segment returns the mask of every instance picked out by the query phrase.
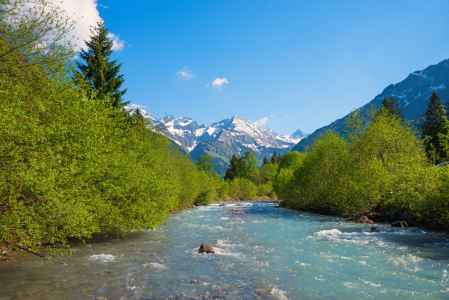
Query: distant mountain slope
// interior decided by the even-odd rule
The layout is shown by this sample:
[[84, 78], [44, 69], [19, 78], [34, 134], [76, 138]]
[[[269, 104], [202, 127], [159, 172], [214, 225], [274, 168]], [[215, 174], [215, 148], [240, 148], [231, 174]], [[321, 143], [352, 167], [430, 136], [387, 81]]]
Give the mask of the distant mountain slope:
[[[421, 71], [416, 71], [412, 73], [405, 79], [399, 83], [390, 85], [372, 100], [367, 104], [361, 107], [361, 111], [364, 111], [372, 105], [379, 108], [384, 97], [390, 98], [392, 96], [399, 100], [400, 106], [404, 113], [406, 119], [409, 120], [419, 121], [423, 116], [427, 107], [428, 100], [433, 89], [439, 94], [442, 102], [446, 103], [449, 96], [449, 64], [449, 60], [444, 60], [438, 64], [432, 65]], [[296, 150], [302, 152], [309, 148], [318, 136], [328, 130], [332, 129], [340, 132], [344, 129], [346, 116], [337, 120], [330, 124], [317, 130], [306, 138], [302, 139], [292, 150]]]
[[[193, 119], [186, 117], [175, 118], [170, 115], [162, 119], [157, 120], [150, 114], [144, 110], [141, 110], [142, 115], [150, 119], [165, 131], [168, 137], [196, 160], [202, 155], [208, 153], [214, 157], [217, 172], [223, 175], [229, 164], [229, 160], [233, 154], [240, 156], [248, 150], [256, 154], [257, 158], [261, 162], [264, 156], [270, 157], [275, 149], [278, 153], [283, 154], [287, 152], [303, 138], [305, 134], [298, 130], [292, 135], [280, 135], [268, 128], [260, 129], [251, 123], [238, 116], [235, 116], [212, 124], [208, 126], [199, 124]], [[125, 108], [131, 111], [131, 106]]]

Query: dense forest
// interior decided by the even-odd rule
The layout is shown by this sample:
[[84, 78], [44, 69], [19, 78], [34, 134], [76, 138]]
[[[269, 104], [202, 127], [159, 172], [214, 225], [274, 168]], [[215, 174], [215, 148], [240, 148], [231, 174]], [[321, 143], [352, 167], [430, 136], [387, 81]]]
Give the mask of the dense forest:
[[152, 229], [163, 224], [164, 218], [171, 212], [197, 204], [205, 204], [220, 198], [224, 180], [204, 168], [202, 163], [195, 164], [190, 158], [174, 147], [167, 137], [136, 111], [129, 113], [123, 109], [126, 90], [121, 90], [125, 78], [120, 72], [121, 65], [111, 59], [112, 45], [105, 22], [100, 22], [92, 29], [90, 39], [75, 61], [73, 46], [67, 39], [74, 24], [64, 12], [42, 0], [34, 0], [2, 1], [0, 26], [0, 248], [3, 255], [15, 250], [33, 253], [48, 259], [55, 253], [69, 253], [67, 238], [88, 238], [94, 235], [125, 235], [133, 230]]

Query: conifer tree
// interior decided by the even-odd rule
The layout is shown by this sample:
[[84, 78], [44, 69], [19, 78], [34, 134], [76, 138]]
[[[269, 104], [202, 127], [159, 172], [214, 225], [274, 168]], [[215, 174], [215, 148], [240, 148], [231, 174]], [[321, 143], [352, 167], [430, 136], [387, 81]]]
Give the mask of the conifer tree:
[[425, 113], [425, 120], [421, 127], [422, 136], [428, 157], [433, 160], [436, 164], [446, 160], [447, 156], [449, 132], [449, 123], [446, 116], [446, 112], [437, 93], [433, 90], [428, 103], [428, 107]]
[[239, 158], [234, 154], [233, 154], [230, 161], [230, 166], [226, 171], [225, 176], [224, 178], [231, 181], [239, 177], [239, 173], [240, 165]]
[[263, 164], [261, 165], [265, 165], [270, 163], [270, 162], [266, 156], [265, 156], [263, 160]]
[[393, 98], [393, 96], [391, 96], [388, 100], [385, 96], [381, 104], [381, 110], [377, 111], [374, 117], [375, 119], [382, 111], [386, 111], [391, 114], [395, 116], [395, 118], [403, 122], [404, 118], [404, 116], [402, 110], [399, 106], [399, 104], [398, 100]]
[[115, 107], [122, 107], [130, 102], [123, 102], [123, 96], [128, 89], [120, 90], [124, 82], [123, 74], [119, 74], [122, 64], [117, 64], [117, 60], [110, 61], [110, 57], [113, 52], [113, 42], [110, 38], [109, 31], [105, 26], [105, 21], [99, 21], [95, 27], [91, 28], [91, 32], [90, 41], [84, 41], [87, 47], [87, 51], [81, 49], [80, 57], [84, 62], [76, 62], [77, 70], [73, 67], [73, 79], [78, 88], [84, 89], [89, 96], [92, 92], [96, 93], [96, 98], [100, 100], [104, 100], [110, 97], [110, 104]]
[[275, 149], [271, 157], [271, 163], [274, 164], [276, 163], [277, 159], [277, 154]]

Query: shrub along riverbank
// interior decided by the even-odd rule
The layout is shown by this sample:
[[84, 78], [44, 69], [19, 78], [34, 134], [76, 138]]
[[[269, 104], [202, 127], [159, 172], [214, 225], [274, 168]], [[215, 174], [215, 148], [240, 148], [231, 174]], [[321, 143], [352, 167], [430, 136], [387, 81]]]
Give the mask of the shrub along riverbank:
[[381, 111], [373, 110], [365, 115], [354, 112], [348, 120], [345, 138], [334, 131], [329, 131], [319, 137], [306, 153], [297, 155], [297, 160], [287, 168], [280, 168], [274, 182], [275, 191], [285, 206], [298, 210], [311, 211], [328, 214], [336, 214], [347, 217], [357, 217], [361, 215], [377, 212], [389, 219], [402, 219], [434, 229], [449, 230], [449, 167], [434, 167], [426, 154], [419, 133], [413, 129], [396, 114], [383, 107]]

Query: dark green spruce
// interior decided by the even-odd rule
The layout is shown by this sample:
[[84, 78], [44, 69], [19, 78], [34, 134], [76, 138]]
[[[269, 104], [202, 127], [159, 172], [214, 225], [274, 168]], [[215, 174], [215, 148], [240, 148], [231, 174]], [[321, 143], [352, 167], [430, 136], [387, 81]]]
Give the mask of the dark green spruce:
[[77, 69], [73, 68], [73, 79], [78, 88], [84, 89], [88, 95], [92, 92], [96, 94], [96, 99], [103, 100], [109, 99], [111, 105], [115, 107], [122, 107], [130, 102], [124, 102], [123, 97], [128, 89], [121, 89], [124, 82], [124, 74], [119, 74], [122, 64], [117, 64], [117, 60], [111, 60], [111, 55], [113, 52], [113, 41], [111, 40], [109, 30], [105, 26], [105, 21], [99, 21], [95, 27], [91, 28], [91, 33], [90, 40], [85, 42], [88, 50], [81, 50], [80, 55], [82, 61], [76, 62]]

